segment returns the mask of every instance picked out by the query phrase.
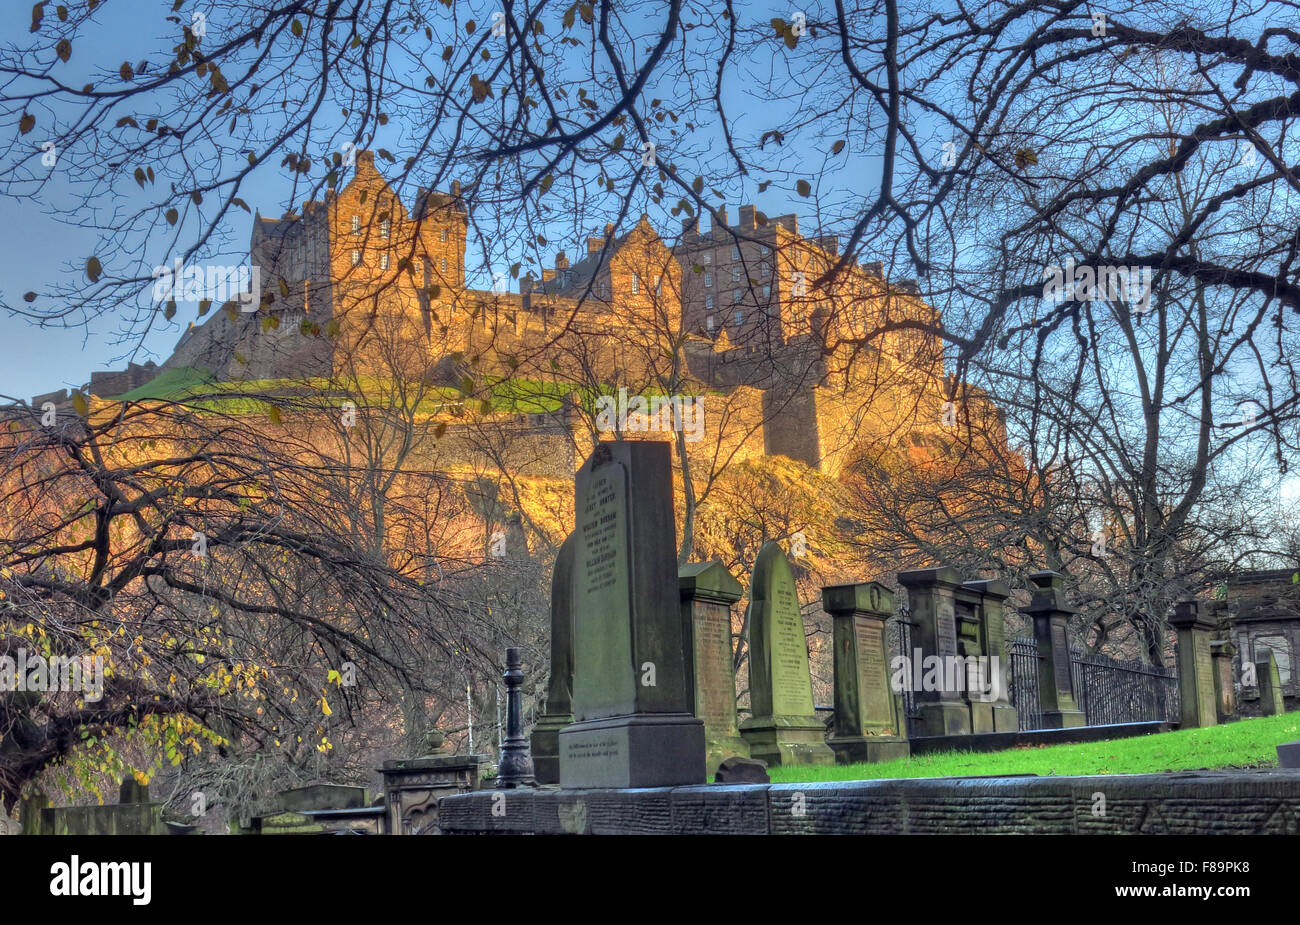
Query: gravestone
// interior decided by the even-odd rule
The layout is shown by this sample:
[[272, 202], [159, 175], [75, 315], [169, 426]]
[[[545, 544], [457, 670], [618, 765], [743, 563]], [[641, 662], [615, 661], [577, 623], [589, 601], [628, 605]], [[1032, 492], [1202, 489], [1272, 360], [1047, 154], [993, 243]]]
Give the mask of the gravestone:
[[906, 757], [911, 753], [904, 724], [891, 689], [886, 657], [885, 622], [894, 612], [893, 593], [877, 582], [823, 587], [823, 609], [832, 617], [834, 646], [834, 713], [833, 728], [827, 742], [839, 763], [877, 762]]
[[1261, 716], [1279, 715], [1285, 712], [1280, 676], [1274, 654], [1271, 650], [1263, 650], [1262, 654], [1257, 653], [1255, 660], [1256, 678], [1258, 688]]
[[815, 715], [805, 631], [792, 568], [780, 547], [769, 540], [759, 551], [752, 578], [749, 609], [749, 667], [751, 716], [741, 724], [740, 733], [749, 746], [751, 756], [772, 766], [785, 765], [834, 764], [834, 754], [825, 742], [826, 724]]
[[689, 675], [692, 679], [692, 713], [704, 722], [706, 739], [706, 773], [712, 777], [724, 760], [733, 756], [749, 757], [749, 748], [739, 734], [737, 713], [732, 641], [731, 606], [743, 596], [742, 587], [719, 561], [687, 564], [679, 570], [679, 586], [684, 637], [691, 640]]
[[1238, 648], [1229, 640], [1217, 640], [1210, 643], [1211, 656], [1213, 664], [1214, 687], [1217, 716], [1220, 723], [1236, 718], [1238, 714], [1234, 682], [1233, 663]]
[[990, 680], [994, 688], [991, 692], [991, 732], [1019, 732], [1018, 712], [1009, 700], [1009, 663], [1005, 649], [1005, 601], [1010, 595], [1010, 588], [1001, 580], [978, 580], [964, 583], [962, 587], [966, 591], [978, 595], [980, 620], [983, 643], [983, 655], [987, 662]]
[[[970, 734], [971, 730], [969, 706], [964, 697], [963, 684], [952, 683], [957, 673], [950, 668], [959, 657], [955, 593], [962, 585], [959, 573], [951, 568], [942, 567], [900, 572], [897, 580], [907, 589], [911, 618], [914, 628], [912, 639], [914, 652], [905, 654], [913, 663], [920, 657], [924, 666], [936, 658], [941, 667], [939, 683], [923, 683], [913, 694], [924, 735], [931, 736]], [[914, 664], [908, 682], [916, 686], [913, 680], [917, 675], [931, 680], [937, 676], [928, 670], [923, 675]]]
[[559, 732], [573, 722], [572, 703], [573, 668], [573, 570], [575, 543], [574, 535], [570, 534], [559, 548], [553, 570], [551, 588], [551, 605], [550, 672], [544, 713], [536, 721], [530, 737], [530, 745], [535, 779], [538, 784], [558, 784], [560, 779], [559, 760]]
[[1215, 700], [1215, 684], [1209, 634], [1216, 628], [1216, 621], [1207, 613], [1202, 613], [1196, 600], [1178, 602], [1170, 622], [1177, 632], [1177, 660], [1181, 707], [1181, 728], [1198, 728], [1216, 725], [1219, 720]]
[[1300, 769], [1300, 740], [1281, 744], [1276, 746], [1279, 762], [1279, 767], [1290, 769]]
[[1065, 602], [1064, 575], [1046, 569], [1029, 576], [1034, 584], [1030, 605], [1020, 611], [1032, 619], [1037, 643], [1039, 670], [1038, 684], [1043, 728], [1072, 728], [1086, 725], [1086, 718], [1075, 702], [1072, 683], [1072, 669], [1068, 636], [1068, 620], [1078, 610]]
[[705, 725], [692, 714], [686, 651], [691, 642], [684, 636], [677, 587], [676, 545], [670, 445], [658, 441], [601, 441], [577, 474], [575, 496], [573, 724], [559, 733], [561, 787], [566, 788], [629, 788], [705, 783]]

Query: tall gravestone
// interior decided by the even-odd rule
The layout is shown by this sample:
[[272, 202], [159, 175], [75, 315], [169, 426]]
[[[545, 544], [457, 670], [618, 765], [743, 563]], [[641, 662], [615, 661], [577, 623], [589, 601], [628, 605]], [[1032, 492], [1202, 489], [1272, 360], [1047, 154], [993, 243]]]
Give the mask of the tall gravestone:
[[1009, 666], [1005, 643], [1005, 601], [1010, 595], [1010, 588], [1001, 580], [979, 580], [964, 583], [962, 588], [978, 596], [984, 658], [988, 660], [989, 678], [993, 687], [990, 706], [993, 732], [1015, 732], [1019, 730], [1018, 712], [1009, 699]]
[[692, 713], [704, 722], [706, 739], [706, 772], [711, 778], [722, 762], [729, 757], [749, 757], [749, 748], [739, 734], [733, 661], [731, 608], [743, 595], [742, 587], [719, 561], [687, 564], [678, 571], [684, 636], [694, 643], [687, 651], [690, 658], [689, 675], [692, 679]]
[[1217, 623], [1206, 613], [1202, 613], [1196, 601], [1182, 601], [1175, 604], [1175, 612], [1169, 621], [1177, 633], [1177, 661], [1181, 707], [1181, 728], [1198, 728], [1216, 725], [1219, 720], [1215, 702], [1215, 687], [1210, 639]]
[[1039, 677], [1038, 682], [1043, 728], [1072, 728], [1086, 725], [1085, 715], [1077, 706], [1073, 692], [1072, 669], [1068, 636], [1068, 620], [1078, 610], [1065, 602], [1064, 575], [1054, 571], [1044, 570], [1029, 576], [1034, 584], [1030, 605], [1020, 611], [1032, 619], [1038, 652]]
[[893, 594], [887, 587], [875, 582], [823, 587], [823, 609], [832, 617], [834, 646], [834, 713], [833, 728], [827, 742], [839, 763], [878, 762], [907, 757], [910, 753], [905, 727], [891, 688], [886, 656], [885, 621], [893, 614]]
[[1279, 671], [1273, 651], [1266, 649], [1256, 653], [1255, 663], [1256, 679], [1258, 688], [1260, 709], [1263, 716], [1279, 715], [1285, 712], [1285, 708]]
[[812, 695], [807, 643], [793, 571], [780, 546], [770, 541], [761, 548], [755, 564], [750, 592], [749, 619], [749, 667], [751, 716], [741, 724], [740, 733], [749, 746], [751, 756], [772, 765], [834, 764], [834, 754], [825, 742], [826, 724], [816, 716]]
[[575, 539], [571, 533], [559, 549], [554, 566], [551, 587], [551, 660], [545, 710], [536, 722], [529, 738], [536, 782], [540, 784], [559, 784], [559, 732], [573, 722], [572, 701], [573, 669], [573, 574]]
[[969, 706], [964, 697], [964, 684], [952, 683], [954, 672], [948, 670], [948, 666], [959, 657], [955, 594], [962, 585], [960, 575], [953, 568], [942, 567], [900, 572], [897, 579], [907, 589], [911, 617], [914, 628], [912, 639], [916, 652], [906, 654], [914, 662], [918, 653], [924, 661], [936, 656], [943, 667], [942, 680], [935, 688], [915, 691], [914, 697], [922, 729], [930, 736], [970, 734], [971, 730]]
[[627, 788], [696, 784], [705, 782], [705, 725], [690, 713], [689, 675], [677, 587], [676, 545], [670, 448], [666, 442], [600, 442], [577, 474], [575, 495], [573, 724], [560, 732], [560, 781], [563, 788]]
[[1237, 653], [1237, 647], [1230, 640], [1217, 640], [1210, 643], [1211, 655], [1213, 666], [1215, 701], [1218, 720], [1221, 723], [1237, 718], [1237, 705], [1234, 681], [1233, 661]]

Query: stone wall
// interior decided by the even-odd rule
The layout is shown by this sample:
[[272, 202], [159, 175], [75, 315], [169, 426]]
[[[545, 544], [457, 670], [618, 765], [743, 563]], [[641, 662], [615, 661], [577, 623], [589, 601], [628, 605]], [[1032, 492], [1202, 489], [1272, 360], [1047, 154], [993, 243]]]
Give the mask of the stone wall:
[[715, 785], [627, 790], [481, 792], [444, 798], [439, 803], [439, 827], [446, 833], [659, 834], [1300, 834], [1300, 770], [1254, 770], [1076, 777], [915, 779], [762, 785]]

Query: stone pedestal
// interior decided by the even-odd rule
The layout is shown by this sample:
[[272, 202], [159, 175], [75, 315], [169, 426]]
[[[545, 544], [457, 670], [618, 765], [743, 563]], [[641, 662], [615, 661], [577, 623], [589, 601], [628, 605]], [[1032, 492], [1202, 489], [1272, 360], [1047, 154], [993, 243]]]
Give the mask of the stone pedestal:
[[705, 783], [705, 727], [691, 712], [690, 682], [678, 592], [670, 446], [666, 442], [599, 442], [577, 475], [575, 496], [573, 724], [559, 733], [561, 786], [565, 789], [603, 787], [652, 787]]
[[706, 741], [706, 773], [711, 779], [723, 761], [730, 757], [750, 757], [749, 748], [739, 734], [733, 661], [731, 608], [743, 595], [743, 588], [719, 561], [689, 564], [679, 569], [679, 588], [684, 637], [693, 641], [687, 651], [690, 662], [688, 674], [692, 679], [692, 713], [704, 722]]
[[1213, 668], [1214, 690], [1217, 718], [1220, 723], [1237, 718], [1238, 713], [1233, 670], [1233, 660], [1237, 652], [1237, 647], [1231, 641], [1221, 640], [1209, 643]]
[[749, 746], [751, 756], [773, 766], [787, 764], [833, 764], [836, 756], [825, 743], [826, 724], [816, 715], [812, 697], [806, 637], [793, 572], [780, 546], [770, 541], [759, 550], [751, 583], [749, 612], [750, 646], [749, 660], [751, 717], [741, 724], [740, 733]]
[[893, 613], [893, 594], [887, 587], [875, 582], [827, 587], [823, 589], [823, 609], [832, 617], [834, 646], [834, 716], [832, 732], [826, 740], [839, 763], [878, 762], [907, 757], [910, 753], [905, 727], [890, 686], [885, 637], [885, 622]]
[[1272, 650], [1264, 650], [1261, 654], [1257, 653], [1255, 660], [1255, 667], [1260, 709], [1263, 716], [1279, 715], [1285, 712], [1280, 676]]
[[1040, 571], [1030, 576], [1034, 586], [1030, 605], [1020, 611], [1032, 618], [1039, 657], [1039, 689], [1043, 728], [1071, 728], [1087, 725], [1085, 716], [1074, 700], [1068, 629], [1068, 620], [1078, 610], [1066, 603], [1063, 590], [1064, 576], [1054, 571]]
[[1181, 728], [1196, 728], [1217, 725], [1218, 717], [1215, 701], [1214, 676], [1209, 635], [1215, 630], [1216, 622], [1206, 613], [1202, 613], [1196, 601], [1177, 602], [1170, 624], [1177, 630], [1178, 649], [1177, 660], [1181, 707]]
[[551, 660], [545, 711], [535, 722], [529, 739], [535, 780], [539, 784], [558, 784], [560, 779], [559, 732], [572, 723], [573, 645], [573, 570], [575, 541], [571, 533], [558, 550], [553, 572], [551, 587]]
[[[962, 585], [959, 573], [949, 567], [900, 572], [897, 579], [907, 590], [913, 628], [912, 642], [917, 652], [907, 654], [914, 663], [919, 653], [922, 660], [937, 658], [943, 669], [939, 674], [942, 680], [933, 688], [914, 691], [914, 698], [924, 734], [928, 736], [961, 735], [971, 733], [970, 710], [959, 684], [949, 683], [955, 674], [952, 668], [961, 657], [958, 650], [955, 593]], [[913, 667], [912, 677], [924, 676]], [[922, 688], [932, 687], [927, 683]]]

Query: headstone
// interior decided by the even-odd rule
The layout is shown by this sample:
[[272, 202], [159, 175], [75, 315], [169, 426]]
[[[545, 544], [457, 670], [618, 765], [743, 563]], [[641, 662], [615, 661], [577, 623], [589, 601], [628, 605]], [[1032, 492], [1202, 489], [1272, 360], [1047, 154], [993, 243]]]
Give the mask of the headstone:
[[31, 794], [21, 798], [19, 804], [19, 810], [20, 834], [29, 835], [52, 834], [44, 827], [42, 811], [51, 807], [51, 801], [44, 792], [38, 790]]
[[732, 639], [731, 608], [743, 595], [742, 587], [719, 561], [687, 564], [679, 570], [679, 586], [684, 637], [691, 640], [689, 676], [694, 680], [691, 689], [693, 714], [704, 722], [706, 737], [706, 773], [712, 776], [724, 759], [734, 756], [749, 757], [749, 749], [738, 730]]
[[571, 533], [558, 550], [553, 571], [551, 589], [551, 635], [550, 640], [551, 662], [545, 709], [534, 725], [530, 740], [535, 779], [538, 784], [558, 784], [560, 779], [559, 760], [559, 732], [573, 722], [572, 703], [573, 667], [573, 575], [575, 539]]
[[885, 642], [885, 622], [894, 612], [893, 592], [877, 582], [823, 587], [823, 609], [832, 617], [834, 649], [834, 715], [832, 732], [826, 741], [839, 763], [878, 762], [907, 757], [910, 753], [904, 724], [891, 689]]
[[1177, 660], [1181, 707], [1181, 728], [1199, 728], [1218, 724], [1218, 713], [1215, 700], [1215, 684], [1210, 642], [1210, 636], [1217, 624], [1208, 613], [1202, 613], [1196, 600], [1177, 602], [1170, 624], [1176, 629], [1178, 643]]
[[1263, 716], [1279, 715], [1285, 712], [1285, 708], [1279, 672], [1274, 654], [1271, 650], [1264, 650], [1256, 654], [1255, 663], [1260, 709]]
[[714, 783], [741, 784], [759, 784], [770, 783], [770, 778], [767, 772], [764, 762], [750, 758], [734, 756], [723, 760], [715, 772]]
[[[960, 575], [953, 568], [942, 567], [900, 572], [897, 580], [907, 589], [913, 630], [912, 641], [915, 652], [906, 654], [914, 663], [918, 657], [923, 663], [935, 657], [942, 668], [940, 684], [922, 684], [922, 689], [913, 692], [923, 734], [930, 736], [958, 735], [971, 733], [969, 706], [963, 696], [962, 684], [951, 683], [955, 677], [964, 681], [964, 674], [951, 669], [956, 659], [961, 658], [958, 648], [955, 592], [962, 586]], [[935, 674], [925, 673], [923, 677], [933, 678]]]
[[133, 776], [127, 776], [122, 780], [119, 791], [119, 804], [145, 804], [150, 803], [148, 785], [139, 783]]
[[507, 647], [506, 669], [503, 675], [507, 691], [507, 723], [506, 736], [501, 748], [495, 787], [503, 789], [535, 786], [533, 764], [523, 732], [522, 705], [522, 694], [521, 689], [523, 678], [521, 650], [517, 647]]
[[429, 755], [424, 757], [385, 761], [380, 769], [383, 779], [386, 815], [385, 830], [390, 835], [428, 834], [436, 831], [438, 815], [437, 802], [441, 797], [479, 790], [489, 760], [483, 755]]
[[1033, 573], [1030, 578], [1034, 585], [1030, 605], [1020, 611], [1032, 618], [1038, 650], [1039, 675], [1038, 682], [1043, 728], [1072, 728], [1086, 725], [1086, 718], [1075, 702], [1072, 683], [1072, 670], [1068, 637], [1068, 620], [1078, 610], [1065, 602], [1064, 575], [1054, 571], [1047, 570]]
[[705, 783], [705, 725], [690, 713], [690, 682], [677, 586], [676, 544], [670, 445], [659, 441], [601, 441], [577, 474], [575, 495], [574, 646], [573, 724], [559, 733], [562, 788], [629, 788]]
[[1279, 767], [1289, 769], [1300, 769], [1300, 740], [1281, 744], [1275, 747], [1279, 756]]
[[765, 761], [769, 767], [780, 765], [833, 764], [835, 755], [825, 743], [825, 723], [815, 715], [805, 632], [793, 571], [782, 549], [770, 540], [759, 551], [751, 582], [749, 612], [749, 668], [751, 715], [739, 728], [752, 757]]
[[1237, 652], [1237, 646], [1228, 640], [1217, 640], [1210, 643], [1211, 656], [1213, 664], [1214, 690], [1217, 716], [1220, 723], [1237, 718], [1238, 712], [1234, 681], [1233, 662]]
[[1005, 648], [1005, 600], [1010, 596], [1010, 588], [1001, 580], [978, 580], [964, 583], [962, 588], [979, 595], [982, 633], [984, 645], [983, 654], [989, 667], [990, 678], [994, 688], [991, 702], [992, 732], [1019, 732], [1018, 712], [1009, 700], [1009, 662]]

